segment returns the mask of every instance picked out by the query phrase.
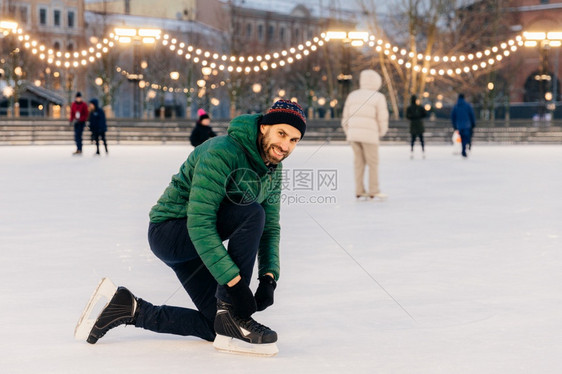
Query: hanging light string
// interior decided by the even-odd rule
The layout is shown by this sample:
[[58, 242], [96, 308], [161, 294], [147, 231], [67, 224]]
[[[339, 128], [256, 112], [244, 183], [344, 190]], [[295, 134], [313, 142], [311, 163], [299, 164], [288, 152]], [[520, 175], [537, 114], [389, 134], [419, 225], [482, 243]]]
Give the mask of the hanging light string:
[[[406, 50], [367, 33], [355, 33], [359, 34], [367, 34], [357, 46], [367, 45], [377, 52], [382, 53], [391, 60], [409, 69], [431, 75], [458, 75], [486, 68], [498, 63], [518, 50], [525, 42], [525, 37], [521, 35], [491, 47], [473, 53], [453, 55], [427, 55]], [[286, 66], [307, 57], [316, 51], [327, 42], [333, 39], [328, 32], [296, 46], [282, 50], [254, 56], [238, 56], [226, 54], [221, 54], [182, 42], [166, 34], [157, 40], [175, 54], [200, 65], [221, 71], [234, 72], [250, 74]], [[72, 52], [65, 52], [55, 51], [38, 42], [20, 28], [12, 30], [20, 43], [34, 55], [51, 65], [67, 68], [76, 68], [89, 65], [99, 59], [117, 44], [111, 39], [119, 40], [119, 36], [111, 33], [109, 38], [104, 38], [98, 43], [80, 51]]]
[[[167, 48], [172, 52], [204, 67], [208, 67], [222, 71], [244, 73], [248, 74], [254, 72], [259, 72], [286, 66], [304, 58], [317, 51], [319, 47], [323, 46], [325, 42], [321, 38], [316, 37], [294, 47], [261, 55], [251, 56], [238, 56], [218, 53], [191, 45], [180, 41], [166, 34], [159, 40], [161, 45]], [[109, 36], [119, 41], [119, 36], [112, 34]]]
[[[349, 40], [352, 44], [359, 47], [366, 45], [375, 49], [376, 52], [382, 53], [390, 59], [399, 65], [403, 65], [408, 69], [432, 75], [447, 75], [452, 76], [487, 68], [501, 61], [513, 53], [517, 51], [520, 46], [524, 45], [523, 36], [519, 35], [514, 38], [489, 48], [472, 53], [455, 55], [427, 55], [406, 50], [367, 33], [355, 33], [362, 34], [359, 39]], [[328, 32], [321, 35], [324, 40], [329, 41], [332, 39], [346, 39], [347, 35], [343, 32]], [[427, 67], [431, 64], [437, 67]]]
[[[427, 55], [400, 48], [372, 35], [368, 35], [365, 39], [367, 45], [384, 54], [400, 65], [404, 65], [406, 68], [432, 75], [458, 75], [487, 68], [501, 61], [515, 52], [525, 43], [521, 34], [514, 38], [478, 52], [448, 56]], [[222, 71], [246, 73], [258, 72], [285, 66], [303, 58], [316, 51], [327, 42], [331, 40], [329, 33], [322, 33], [320, 37], [316, 37], [300, 45], [283, 50], [255, 56], [240, 56], [221, 54], [181, 42], [166, 34], [160, 41], [162, 45], [168, 48], [172, 52], [196, 63]], [[417, 63], [421, 61], [425, 64], [429, 63], [441, 65], [436, 68]], [[354, 44], [360, 46], [366, 43]]]
[[[172, 87], [155, 82], [151, 82], [147, 80], [140, 79], [138, 83], [140, 88], [149, 88], [158, 91], [174, 93], [182, 93], [186, 94], [195, 92], [195, 88], [177, 87]], [[229, 80], [222, 80], [218, 83], [213, 83], [204, 89], [210, 90], [214, 90], [225, 86]], [[117, 66], [116, 71], [125, 77], [126, 77], [132, 74], [121, 67]]]
[[100, 42], [80, 51], [70, 52], [62, 52], [49, 48], [35, 40], [28, 34], [24, 33], [21, 28], [13, 31], [16, 36], [17, 41], [19, 41], [21, 46], [30, 51], [33, 55], [38, 56], [40, 60], [45, 61], [50, 65], [67, 68], [76, 68], [82, 66], [86, 66], [98, 60], [112, 48], [114, 47], [115, 43], [109, 39], [105, 38]]

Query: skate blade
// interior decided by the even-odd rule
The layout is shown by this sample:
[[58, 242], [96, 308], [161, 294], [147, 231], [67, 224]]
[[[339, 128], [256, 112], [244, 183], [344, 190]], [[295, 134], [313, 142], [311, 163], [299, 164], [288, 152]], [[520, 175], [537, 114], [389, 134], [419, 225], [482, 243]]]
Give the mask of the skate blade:
[[364, 195], [359, 195], [361, 196], [355, 199], [360, 202], [382, 201], [386, 201], [388, 198], [388, 196], [386, 195], [379, 196], [375, 195], [374, 198], [367, 194], [362, 194]]
[[[109, 302], [115, 293], [117, 288], [109, 278], [103, 278], [98, 285], [88, 302], [78, 322], [74, 332], [75, 339], [80, 340], [86, 340], [97, 319], [98, 315]], [[96, 308], [100, 311], [94, 314], [92, 319], [92, 313], [95, 307], [99, 305], [99, 303], [103, 299], [104, 304], [102, 308]]]
[[226, 336], [217, 334], [215, 339], [213, 345], [218, 351], [227, 353], [266, 357], [270, 357], [276, 355], [279, 351], [276, 343], [260, 344], [253, 344], [245, 342], [241, 340]]

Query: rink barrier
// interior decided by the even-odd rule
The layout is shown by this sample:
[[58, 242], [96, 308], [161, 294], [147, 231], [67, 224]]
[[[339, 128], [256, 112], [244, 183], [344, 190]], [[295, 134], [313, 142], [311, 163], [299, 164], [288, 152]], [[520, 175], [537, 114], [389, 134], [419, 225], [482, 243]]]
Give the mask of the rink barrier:
[[[151, 120], [111, 119], [108, 122], [107, 140], [113, 144], [189, 144], [189, 137], [194, 125], [194, 120]], [[523, 143], [550, 144], [562, 144], [562, 121], [555, 121], [538, 123], [527, 120], [518, 120], [507, 123], [501, 122], [479, 122], [474, 134], [474, 142], [510, 144]], [[37, 119], [5, 119], [0, 119], [0, 145], [65, 144], [72, 144], [74, 140], [73, 128], [66, 121]], [[310, 119], [304, 142], [345, 142], [345, 135], [338, 120]], [[448, 120], [425, 121], [425, 139], [428, 144], [451, 144], [452, 131]], [[407, 121], [391, 121], [387, 134], [380, 140], [386, 144], [408, 144], [410, 139]], [[225, 134], [229, 120], [213, 120], [212, 127], [220, 135]], [[89, 143], [90, 131], [85, 129], [83, 139], [85, 144]]]

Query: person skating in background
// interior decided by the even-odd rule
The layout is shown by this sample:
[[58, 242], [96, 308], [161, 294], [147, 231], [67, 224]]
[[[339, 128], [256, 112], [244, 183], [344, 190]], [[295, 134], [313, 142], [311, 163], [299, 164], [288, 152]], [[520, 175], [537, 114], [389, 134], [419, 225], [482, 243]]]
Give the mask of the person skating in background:
[[75, 97], [75, 101], [71, 104], [71, 112], [69, 120], [70, 124], [74, 126], [74, 139], [76, 144], [77, 150], [72, 154], [77, 155], [82, 155], [82, 137], [85, 126], [86, 121], [88, 118], [88, 107], [84, 101], [83, 103], [81, 92], [77, 92]]
[[409, 126], [411, 137], [411, 153], [410, 158], [413, 159], [414, 153], [414, 148], [415, 140], [419, 137], [421, 145], [423, 157], [425, 159], [424, 137], [424, 132], [425, 130], [423, 120], [427, 114], [426, 110], [420, 105], [417, 102], [417, 96], [412, 94], [411, 99], [411, 103], [406, 112], [406, 118], [410, 120], [410, 126]]
[[[354, 154], [354, 162], [356, 197], [381, 198], [387, 198], [380, 190], [378, 174], [379, 154], [379, 140], [388, 130], [389, 113], [385, 96], [379, 92], [382, 82], [380, 75], [373, 70], [365, 70], [360, 73], [360, 88], [350, 93], [345, 102], [341, 122], [347, 139], [351, 144]], [[366, 164], [369, 170], [369, 176], [368, 191], [364, 186], [364, 176]]]
[[106, 138], [107, 125], [104, 111], [99, 106], [98, 100], [94, 98], [89, 101], [89, 108], [90, 112], [89, 117], [90, 129], [92, 132], [92, 136], [95, 141], [96, 147], [96, 151], [95, 155], [100, 155], [99, 147], [100, 139], [103, 141], [106, 154], [108, 154], [108, 148]]
[[461, 154], [465, 158], [467, 157], [466, 148], [471, 149], [472, 136], [473, 130], [476, 124], [474, 112], [472, 107], [465, 99], [464, 94], [460, 93], [458, 97], [458, 100], [451, 113], [451, 119], [453, 128], [458, 131], [461, 138], [462, 148]]
[[217, 136], [217, 135], [212, 129], [210, 125], [210, 116], [202, 109], [198, 109], [198, 120], [190, 136], [190, 141], [193, 147], [196, 147], [203, 143], [210, 138]]
[[[273, 305], [273, 297], [279, 275], [280, 212], [282, 161], [290, 155], [306, 131], [306, 120], [303, 109], [296, 103], [279, 99], [266, 114], [243, 115], [231, 120], [227, 135], [213, 138], [198, 147], [191, 153], [151, 211], [148, 235], [150, 247], [154, 254], [173, 270], [198, 310], [166, 306], [156, 306], [135, 296], [124, 287], [119, 287], [91, 330], [87, 342], [94, 344], [110, 329], [122, 324], [130, 324], [156, 332], [196, 336], [209, 341], [215, 339], [215, 347], [221, 349], [235, 341], [243, 341], [253, 345], [254, 353], [277, 340], [276, 332], [256, 322], [251, 315]], [[259, 285], [254, 296], [249, 287], [256, 256], [258, 261]], [[228, 250], [222, 243], [228, 239]]]

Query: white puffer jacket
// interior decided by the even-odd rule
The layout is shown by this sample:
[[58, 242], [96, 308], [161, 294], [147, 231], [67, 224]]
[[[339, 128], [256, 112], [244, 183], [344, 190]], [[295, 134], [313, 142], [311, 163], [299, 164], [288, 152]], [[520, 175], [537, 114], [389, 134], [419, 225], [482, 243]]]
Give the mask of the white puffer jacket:
[[360, 75], [360, 88], [350, 93], [345, 102], [342, 118], [342, 125], [348, 141], [363, 142], [365, 143], [378, 144], [380, 137], [384, 136], [388, 130], [388, 126], [389, 114], [386, 100], [383, 94], [378, 91], [382, 84], [381, 76], [373, 70], [363, 70]]

